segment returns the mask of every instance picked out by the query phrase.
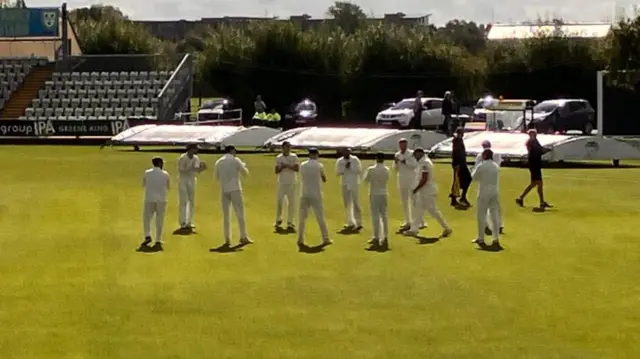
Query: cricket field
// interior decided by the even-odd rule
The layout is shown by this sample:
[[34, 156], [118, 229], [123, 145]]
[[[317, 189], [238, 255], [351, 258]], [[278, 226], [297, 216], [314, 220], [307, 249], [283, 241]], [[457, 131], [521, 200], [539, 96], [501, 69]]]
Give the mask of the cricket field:
[[[275, 198], [274, 154], [240, 154], [251, 172], [243, 182], [249, 233], [255, 243], [231, 254], [208, 252], [222, 243], [220, 197], [211, 170], [218, 154], [202, 154], [210, 169], [199, 176], [195, 221], [198, 233], [190, 236], [171, 235], [177, 227], [177, 182], [172, 183], [165, 228], [164, 253], [135, 253], [141, 238], [142, 175], [153, 155], [161, 154], [175, 180], [178, 152], [137, 152], [115, 148], [44, 146], [1, 146], [0, 155], [0, 358], [7, 359], [146, 359], [209, 359], [213, 358], [288, 359], [428, 358], [433, 359], [637, 359], [640, 355], [640, 239], [639, 231], [640, 168], [552, 168], [544, 170], [548, 201], [556, 207], [544, 213], [531, 212], [537, 196], [533, 192], [522, 209], [513, 202], [529, 179], [526, 169], [503, 168], [501, 180], [505, 233], [501, 240], [504, 252], [478, 251], [471, 242], [476, 232], [475, 210], [459, 211], [446, 205], [451, 169], [448, 162], [436, 162], [440, 209], [455, 231], [450, 238], [420, 245], [414, 238], [391, 235], [389, 253], [365, 252], [370, 233], [366, 188], [361, 188], [366, 227], [360, 235], [337, 235], [344, 219], [338, 182], [334, 174], [334, 159], [324, 159], [329, 180], [324, 189], [326, 216], [335, 244], [316, 254], [298, 253], [294, 235], [273, 234]], [[390, 183], [390, 223], [395, 230], [402, 218], [394, 184]], [[306, 237], [310, 244], [320, 243], [318, 228], [311, 216]], [[436, 223], [427, 218], [429, 226], [422, 234], [432, 237], [441, 232]]]

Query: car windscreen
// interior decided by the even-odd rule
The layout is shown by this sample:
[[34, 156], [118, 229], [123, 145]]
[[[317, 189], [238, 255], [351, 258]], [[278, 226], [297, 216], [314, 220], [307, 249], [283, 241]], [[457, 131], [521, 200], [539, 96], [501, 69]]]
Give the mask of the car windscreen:
[[395, 110], [412, 109], [413, 109], [414, 101], [415, 100], [404, 100], [394, 105], [391, 109]]
[[316, 111], [316, 107], [314, 103], [310, 102], [300, 102], [296, 107], [296, 111], [300, 112], [301, 111], [310, 111], [314, 112]]
[[547, 103], [543, 102], [534, 106], [533, 111], [536, 113], [548, 113], [554, 111], [559, 105], [556, 103]]

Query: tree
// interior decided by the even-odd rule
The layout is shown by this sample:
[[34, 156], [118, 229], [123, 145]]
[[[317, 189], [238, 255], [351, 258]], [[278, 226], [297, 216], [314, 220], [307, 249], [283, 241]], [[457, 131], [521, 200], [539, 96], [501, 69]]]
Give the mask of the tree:
[[72, 22], [76, 23], [75, 22], [91, 20], [97, 22], [105, 20], [126, 20], [129, 18], [123, 14], [121, 10], [115, 7], [107, 5], [92, 5], [91, 7], [87, 7], [75, 9], [69, 12], [69, 16]]
[[363, 26], [367, 17], [361, 7], [354, 3], [343, 1], [337, 1], [327, 10], [327, 15], [333, 19], [336, 25], [348, 34], [353, 34], [355, 31]]
[[485, 36], [485, 28], [483, 25], [479, 25], [472, 21], [470, 23], [463, 20], [451, 20], [445, 24], [445, 26], [437, 29], [437, 34], [446, 40], [456, 45], [463, 47], [472, 53], [477, 54], [483, 50], [484, 50], [486, 41]]
[[128, 20], [115, 17], [107, 18], [97, 21], [90, 17], [75, 23], [75, 27], [80, 47], [85, 54], [154, 54], [162, 51], [161, 41], [152, 36], [142, 25], [134, 23]]

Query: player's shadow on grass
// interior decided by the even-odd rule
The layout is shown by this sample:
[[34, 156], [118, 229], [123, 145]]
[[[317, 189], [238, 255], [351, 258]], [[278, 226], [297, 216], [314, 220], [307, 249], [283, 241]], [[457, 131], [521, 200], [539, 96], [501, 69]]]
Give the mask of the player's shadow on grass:
[[285, 235], [294, 234], [296, 233], [295, 229], [285, 228], [280, 227], [276, 227], [273, 233], [275, 233], [281, 235]]
[[453, 206], [454, 208], [455, 209], [459, 211], [467, 211], [472, 207], [470, 206], [463, 205], [461, 204], [457, 204]]
[[372, 252], [381, 253], [385, 253], [391, 251], [391, 249], [387, 246], [382, 246], [378, 244], [376, 245], [372, 245], [366, 248], [365, 247], [365, 251]]
[[298, 250], [300, 253], [311, 254], [315, 254], [323, 252], [326, 246], [325, 244], [321, 244], [319, 245], [314, 246], [300, 245], [298, 246]]
[[534, 207], [533, 209], [532, 207], [532, 212], [537, 213], [547, 213], [552, 212], [550, 213], [556, 212], [556, 209], [554, 208], [550, 208], [552, 209], [546, 208]]
[[360, 234], [360, 232], [362, 231], [351, 228], [344, 228], [337, 232], [337, 234], [344, 235], [355, 235]]
[[174, 235], [187, 236], [192, 235], [197, 233], [191, 228], [179, 228], [175, 230], [174, 230], [172, 234]]
[[504, 249], [505, 248], [498, 244], [499, 245], [493, 244], [489, 245], [485, 244], [483, 244], [478, 247], [477, 246], [477, 250], [487, 252], [491, 252], [495, 253], [500, 252], [504, 250]]
[[243, 249], [247, 244], [240, 243], [235, 245], [230, 245], [224, 244], [218, 247], [210, 249], [210, 252], [221, 253], [234, 253], [243, 251]]
[[440, 241], [440, 238], [436, 237], [415, 236], [414, 236], [415, 239], [417, 239], [417, 243], [421, 245], [434, 244]]
[[429, 237], [418, 235], [411, 235], [403, 234], [408, 238], [417, 240], [417, 244], [424, 245], [430, 244], [434, 244], [440, 241], [440, 237]]

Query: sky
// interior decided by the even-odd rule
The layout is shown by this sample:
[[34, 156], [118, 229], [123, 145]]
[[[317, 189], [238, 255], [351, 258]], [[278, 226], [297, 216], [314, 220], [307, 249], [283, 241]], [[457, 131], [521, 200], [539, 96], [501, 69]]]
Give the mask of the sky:
[[[633, 13], [631, 0], [613, 2], [590, 0], [512, 0], [506, 1], [472, 0], [429, 1], [413, 0], [359, 0], [351, 2], [358, 4], [367, 14], [381, 16], [385, 13], [403, 12], [408, 16], [422, 16], [432, 13], [431, 22], [440, 26], [451, 19], [461, 19], [483, 23], [502, 23], [551, 18], [562, 18], [566, 21], [589, 22], [610, 21], [614, 16], [616, 5], [625, 8], [628, 17]], [[197, 0], [186, 1], [174, 0], [116, 0], [104, 1], [82, 0], [67, 0], [69, 8], [85, 7], [95, 4], [108, 4], [119, 8], [126, 14], [135, 20], [195, 20], [204, 17], [241, 16], [278, 16], [282, 18], [306, 13], [315, 18], [323, 18], [329, 6], [334, 2], [330, 0], [318, 0], [309, 2], [302, 0]], [[28, 7], [51, 7], [55, 2], [43, 0], [25, 0]]]

